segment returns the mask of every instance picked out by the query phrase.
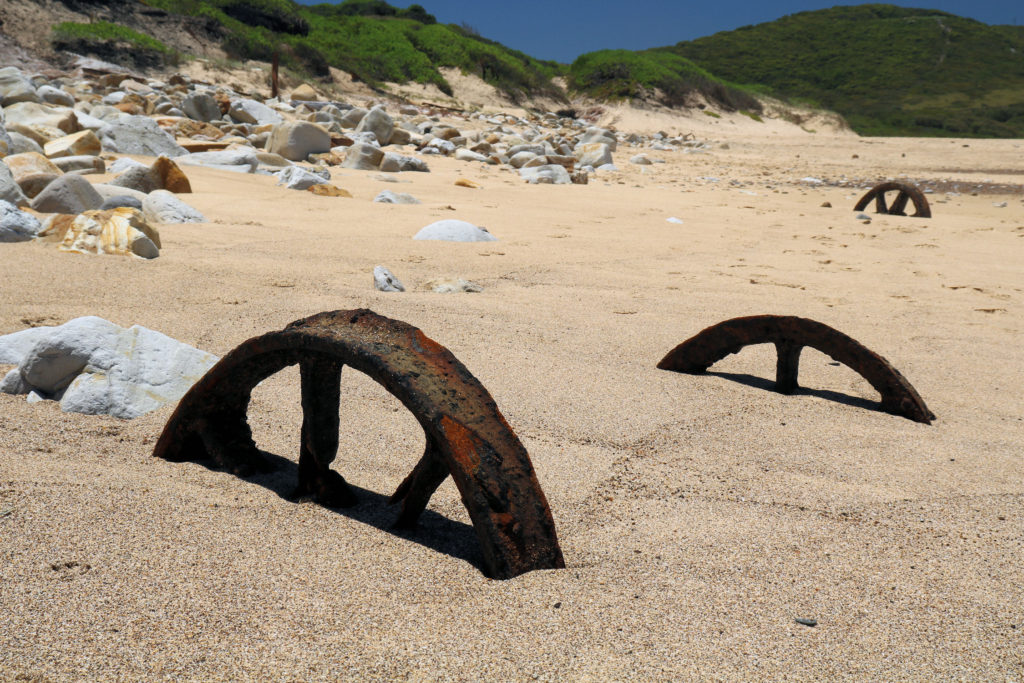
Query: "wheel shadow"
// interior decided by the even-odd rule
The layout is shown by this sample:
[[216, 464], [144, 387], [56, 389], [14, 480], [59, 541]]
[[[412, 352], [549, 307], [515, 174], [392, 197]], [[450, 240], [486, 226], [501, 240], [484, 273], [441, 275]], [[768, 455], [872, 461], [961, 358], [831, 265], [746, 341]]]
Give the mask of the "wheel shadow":
[[[800, 386], [792, 395], [807, 395], [842, 404], [883, 413], [880, 401], [874, 401], [860, 397], [853, 396], [840, 392], [830, 390], [809, 388]], [[718, 377], [744, 385], [776, 393], [774, 389], [775, 381], [743, 373], [733, 373], [707, 370], [705, 374]]]
[[[400, 507], [388, 504], [389, 497], [371, 490], [363, 488], [348, 482], [348, 486], [358, 499], [356, 506], [345, 508], [323, 507], [335, 513], [405, 540], [416, 543], [435, 551], [466, 562], [484, 572], [483, 557], [473, 525], [450, 519], [434, 511], [427, 509], [421, 515], [414, 529], [398, 529], [393, 526]], [[267, 466], [268, 471], [240, 477], [246, 481], [262, 487], [276, 494], [283, 499], [296, 504], [304, 502], [319, 504], [307, 499], [297, 499], [292, 495], [298, 483], [298, 466], [296, 462], [276, 454], [260, 450]], [[212, 459], [195, 462], [212, 470], [221, 471]]]

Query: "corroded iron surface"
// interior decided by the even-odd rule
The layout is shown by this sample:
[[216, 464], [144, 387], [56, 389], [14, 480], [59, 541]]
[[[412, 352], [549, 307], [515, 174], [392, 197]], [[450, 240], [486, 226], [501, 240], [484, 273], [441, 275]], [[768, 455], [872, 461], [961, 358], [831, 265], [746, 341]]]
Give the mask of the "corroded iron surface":
[[[863, 211], [872, 200], [874, 200], [876, 213], [892, 215], [906, 216], [906, 208], [908, 201], [912, 201], [915, 208], [914, 217], [931, 218], [930, 207], [922, 191], [915, 186], [904, 183], [894, 182], [885, 182], [874, 187], [865, 194], [857, 203], [854, 208], [855, 211]], [[897, 192], [896, 197], [891, 205], [887, 205], [885, 198], [886, 192]]]
[[565, 567], [550, 510], [526, 451], [484, 387], [447, 349], [424, 335], [418, 328], [363, 310], [326, 312], [291, 323], [283, 330], [250, 339], [223, 358], [186, 394], [169, 420], [155, 448], [154, 456], [174, 461], [209, 459], [240, 475], [263, 466], [245, 417], [252, 390], [259, 382], [287, 366], [300, 364], [303, 418], [297, 492], [331, 506], [353, 505], [356, 498], [339, 473], [329, 469], [338, 449], [340, 376], [344, 364], [365, 373], [398, 398], [413, 414], [425, 430], [427, 447], [420, 461], [392, 497], [392, 503], [401, 503], [398, 526], [413, 526], [437, 487], [451, 474], [467, 508], [483, 551], [486, 572], [494, 578], [510, 578], [531, 570]]
[[912, 385], [884, 358], [838, 330], [813, 320], [792, 316], [762, 315], [730, 319], [708, 328], [677, 346], [663, 358], [657, 368], [699, 375], [717, 361], [749, 345], [765, 343], [775, 343], [778, 355], [775, 391], [789, 394], [798, 388], [797, 378], [800, 352], [805, 345], [815, 348], [859, 373], [881, 394], [881, 406], [884, 411], [927, 424], [936, 419]]

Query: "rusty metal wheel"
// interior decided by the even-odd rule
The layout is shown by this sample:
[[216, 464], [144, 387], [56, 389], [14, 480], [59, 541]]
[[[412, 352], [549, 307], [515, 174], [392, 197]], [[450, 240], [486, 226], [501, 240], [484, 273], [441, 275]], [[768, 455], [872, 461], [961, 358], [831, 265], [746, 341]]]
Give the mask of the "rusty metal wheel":
[[[874, 187], [865, 194], [857, 203], [854, 208], [855, 211], [863, 211], [874, 198], [876, 213], [891, 215], [906, 216], [906, 209], [908, 202], [912, 202], [915, 209], [914, 217], [930, 218], [931, 214], [929, 205], [922, 191], [915, 186], [904, 183], [894, 182], [885, 182]], [[891, 204], [887, 204], [885, 196], [887, 192], [896, 192], [897, 194]]]

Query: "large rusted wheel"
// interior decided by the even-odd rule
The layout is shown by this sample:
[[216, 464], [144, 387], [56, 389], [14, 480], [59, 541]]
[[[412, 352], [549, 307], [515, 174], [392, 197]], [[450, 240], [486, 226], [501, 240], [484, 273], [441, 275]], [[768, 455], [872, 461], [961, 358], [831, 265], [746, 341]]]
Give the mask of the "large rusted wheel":
[[401, 503], [397, 526], [412, 527], [437, 487], [451, 474], [466, 506], [483, 550], [485, 569], [491, 577], [505, 579], [533, 570], [565, 567], [552, 516], [524, 446], [502, 416], [490, 394], [452, 353], [411, 325], [364, 310], [326, 312], [290, 323], [285, 329], [248, 340], [224, 357], [185, 395], [166, 424], [153, 455], [172, 461], [211, 459], [240, 475], [259, 467], [261, 459], [246, 418], [251, 392], [259, 382], [289, 365], [300, 364], [303, 417], [298, 472], [298, 492], [329, 506], [353, 505], [356, 499], [341, 475], [329, 468], [338, 448], [340, 377], [344, 365], [365, 373], [392, 393], [411, 411], [426, 432], [426, 449], [420, 461], [392, 496], [392, 503]]
[[[855, 211], [863, 211], [874, 198], [876, 213], [891, 215], [906, 216], [906, 209], [908, 202], [912, 202], [915, 209], [914, 217], [931, 218], [930, 206], [920, 188], [909, 184], [896, 182], [884, 182], [871, 189], [858, 201], [854, 208]], [[891, 204], [886, 204], [886, 192], [897, 192], [896, 196]]]

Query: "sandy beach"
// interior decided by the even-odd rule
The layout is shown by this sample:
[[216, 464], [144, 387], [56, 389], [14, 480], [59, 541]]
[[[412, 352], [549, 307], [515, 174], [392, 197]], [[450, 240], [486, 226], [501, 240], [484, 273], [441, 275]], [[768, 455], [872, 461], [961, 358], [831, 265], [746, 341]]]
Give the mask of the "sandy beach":
[[[597, 173], [587, 185], [527, 185], [511, 170], [432, 156], [429, 173], [382, 174], [333, 168], [331, 181], [354, 197], [323, 197], [276, 187], [274, 178], [190, 166], [191, 203], [209, 222], [161, 226], [162, 252], [156, 260], [66, 254], [43, 242], [0, 244], [0, 335], [95, 314], [125, 327], [139, 324], [221, 356], [248, 339], [321, 311], [364, 307], [411, 324], [452, 351], [487, 388], [528, 451], [554, 516], [567, 567], [496, 582], [482, 574], [478, 542], [453, 482], [444, 482], [415, 532], [396, 532], [387, 498], [423, 453], [423, 431], [407, 410], [378, 384], [349, 368], [343, 374], [338, 470], [361, 495], [358, 507], [338, 511], [292, 499], [302, 418], [297, 367], [276, 374], [256, 389], [248, 416], [258, 446], [281, 460], [275, 473], [241, 478], [200, 463], [169, 463], [150, 456], [173, 405], [131, 421], [61, 412], [57, 404], [0, 394], [0, 680], [118, 680], [1024, 680], [1024, 350], [1024, 174], [1022, 140], [878, 139], [822, 129], [812, 133], [779, 121], [642, 114], [623, 109], [601, 123], [625, 132], [690, 132], [710, 145], [704, 154], [649, 150], [650, 167], [627, 163], [640, 148], [619, 147], [616, 173]], [[856, 373], [809, 348], [802, 355], [799, 392], [788, 397], [771, 391], [776, 357], [772, 346], [749, 347], [696, 376], [657, 370], [657, 362], [676, 344], [723, 319], [766, 313], [806, 316], [837, 328], [888, 359], [914, 385], [938, 419], [927, 426], [879, 411], [877, 392]], [[862, 222], [851, 209], [865, 188], [889, 177], [934, 184], [931, 219], [878, 215]], [[411, 240], [421, 227], [446, 217], [486, 226], [498, 242], [464, 244]], [[482, 293], [445, 295], [421, 290], [424, 281], [458, 276], [481, 284]], [[373, 266], [388, 266], [410, 291], [396, 294], [373, 290]], [[384, 205], [370, 201], [383, 189], [412, 193], [421, 205]]]

